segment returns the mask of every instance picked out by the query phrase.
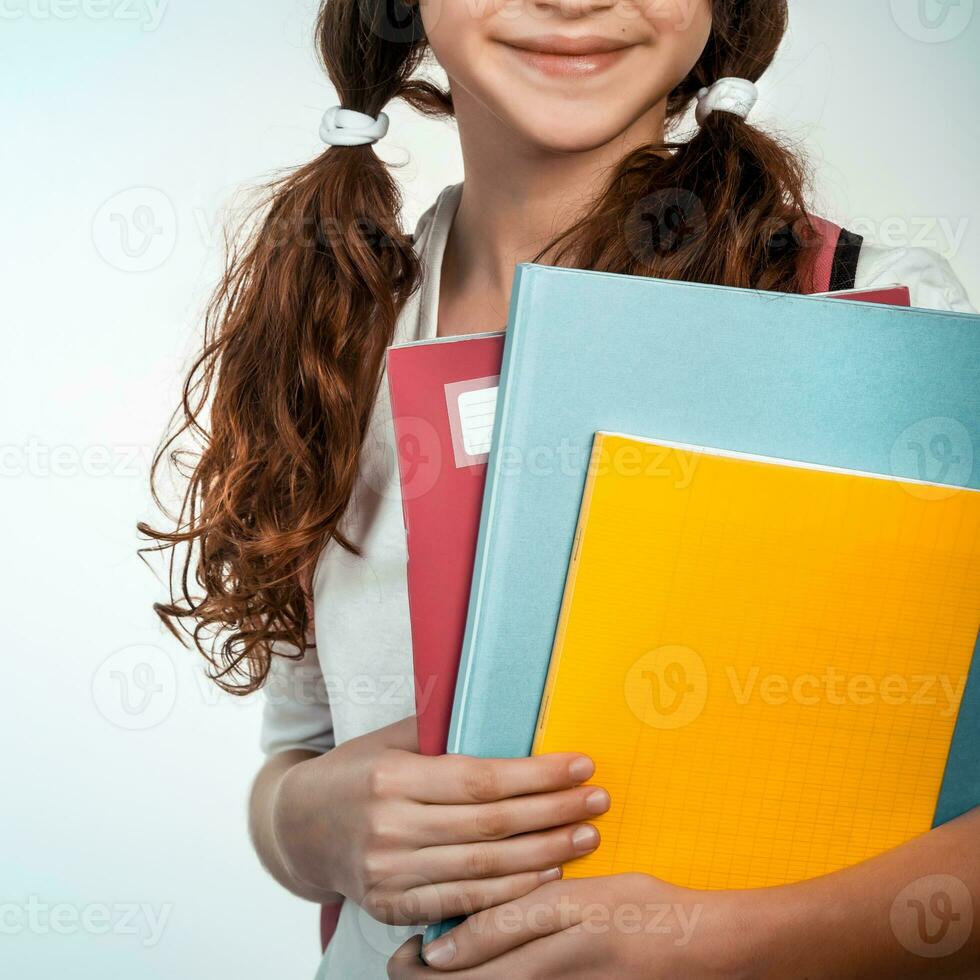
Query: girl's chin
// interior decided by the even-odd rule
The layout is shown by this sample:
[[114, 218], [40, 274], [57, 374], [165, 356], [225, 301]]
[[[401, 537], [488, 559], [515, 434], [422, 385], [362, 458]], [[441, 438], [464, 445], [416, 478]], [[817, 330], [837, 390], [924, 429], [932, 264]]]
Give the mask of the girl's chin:
[[609, 98], [543, 98], [541, 91], [528, 91], [521, 86], [502, 92], [497, 78], [497, 84], [452, 91], [458, 108], [462, 109], [461, 102], [471, 100], [480, 106], [476, 114], [485, 118], [490, 130], [509, 143], [514, 135], [525, 145], [545, 151], [568, 153], [589, 152], [604, 146], [620, 137], [637, 119], [630, 111], [635, 102], [638, 114], [643, 112], [643, 98], [624, 98], [621, 92], [614, 98], [612, 108]]
[[580, 125], [555, 125], [553, 121], [550, 125], [535, 128], [529, 127], [525, 122], [520, 128], [522, 133], [529, 143], [542, 150], [565, 153], [580, 153], [595, 150], [608, 144], [622, 133], [622, 129], [609, 127], [608, 123], [592, 127]]
[[[558, 152], [586, 152], [606, 145], [622, 135], [636, 119], [624, 110], [626, 101], [620, 97], [620, 112], [611, 112], [608, 99], [602, 106], [592, 99], [569, 100], [561, 99], [542, 100], [539, 92], [535, 98], [530, 96], [527, 100], [511, 97], [498, 106], [497, 115], [532, 145]], [[521, 111], [521, 105], [534, 106], [534, 112], [529, 114]]]

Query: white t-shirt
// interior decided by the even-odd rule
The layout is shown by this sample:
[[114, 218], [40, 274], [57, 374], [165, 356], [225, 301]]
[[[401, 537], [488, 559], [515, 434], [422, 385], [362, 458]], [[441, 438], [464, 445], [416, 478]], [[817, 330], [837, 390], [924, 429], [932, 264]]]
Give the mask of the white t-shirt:
[[[274, 658], [267, 686], [261, 746], [268, 755], [297, 747], [319, 752], [414, 714], [414, 686], [405, 569], [405, 540], [387, 382], [382, 382], [362, 456], [359, 480], [343, 524], [346, 537], [360, 545], [363, 553], [357, 558], [331, 543], [321, 555], [313, 581], [316, 646], [301, 662]], [[923, 248], [884, 248], [867, 244], [861, 250], [856, 277], [857, 289], [904, 283], [911, 288], [913, 306], [975, 313], [946, 260]], [[320, 969], [320, 980], [384, 980], [390, 954], [418, 929], [382, 925], [347, 900]], [[440, 273], [444, 250], [463, 184], [459, 184], [446, 187], [417, 224], [415, 246], [423, 266], [423, 284], [404, 307], [396, 328], [395, 343], [436, 336]]]

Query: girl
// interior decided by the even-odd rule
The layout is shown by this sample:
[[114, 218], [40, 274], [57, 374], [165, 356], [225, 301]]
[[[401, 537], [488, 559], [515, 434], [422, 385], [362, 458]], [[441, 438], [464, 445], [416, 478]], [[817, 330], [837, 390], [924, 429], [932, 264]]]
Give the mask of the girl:
[[[529, 0], [484, 4], [453, 0], [403, 7], [401, 0], [328, 0], [320, 11], [316, 40], [344, 110], [327, 112], [321, 133], [330, 148], [277, 184], [255, 234], [233, 256], [209, 313], [206, 345], [187, 382], [180, 431], [202, 433], [177, 531], [149, 533], [184, 556], [177, 596], [158, 610], [169, 624], [189, 626], [219, 685], [238, 693], [266, 689], [263, 746], [268, 756], [251, 793], [251, 830], [260, 859], [280, 883], [302, 897], [342, 909], [319, 976], [333, 978], [423, 977], [454, 970], [461, 977], [962, 976], [980, 969], [976, 939], [921, 950], [889, 920], [894, 898], [911, 882], [925, 908], [945, 908], [928, 876], [947, 875], [964, 885], [968, 901], [954, 894], [946, 930], [962, 930], [971, 891], [980, 890], [979, 817], [975, 812], [869, 864], [800, 885], [741, 893], [696, 893], [638, 874], [565, 883], [559, 866], [599, 843], [590, 819], [610, 807], [606, 791], [584, 784], [594, 771], [590, 759], [572, 754], [517, 760], [420, 757], [414, 750], [414, 703], [405, 576], [405, 546], [382, 363], [391, 342], [503, 328], [514, 266], [524, 260], [771, 290], [812, 290], [821, 236], [806, 214], [803, 166], [782, 145], [748, 123], [757, 80], [773, 59], [786, 27], [786, 0]], [[425, 113], [456, 116], [467, 178], [442, 193], [409, 239], [400, 229], [397, 185], [372, 148], [388, 126], [382, 108], [398, 97]], [[968, 311], [967, 299], [944, 261], [917, 249], [882, 250], [843, 234], [832, 279], [836, 288], [909, 283], [916, 305]], [[462, 912], [479, 913], [419, 954], [418, 925]], [[451, 80], [447, 93], [416, 75], [430, 47]], [[696, 103], [699, 129], [686, 143], [667, 141], [671, 128]], [[590, 929], [591, 908], [607, 925]]]

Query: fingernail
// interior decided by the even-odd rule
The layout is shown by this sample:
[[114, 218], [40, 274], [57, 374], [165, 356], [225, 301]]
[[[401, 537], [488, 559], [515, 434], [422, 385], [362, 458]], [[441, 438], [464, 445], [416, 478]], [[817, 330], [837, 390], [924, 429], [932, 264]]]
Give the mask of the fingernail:
[[542, 884], [562, 878], [562, 869], [556, 867], [540, 873], [539, 876], [539, 880]]
[[585, 806], [587, 811], [592, 814], [600, 814], [604, 813], [610, 808], [611, 802], [609, 794], [604, 790], [599, 789], [590, 794], [585, 801]]
[[456, 946], [453, 938], [447, 938], [436, 941], [423, 949], [423, 957], [427, 964], [437, 967], [447, 966], [454, 958], [456, 953]]
[[572, 840], [573, 844], [577, 851], [584, 853], [595, 849], [599, 841], [599, 836], [597, 830], [593, 827], [589, 825], [585, 825], [573, 831]]
[[570, 777], [577, 782], [585, 781], [593, 775], [595, 771], [595, 766], [591, 759], [583, 756], [576, 759], [570, 763], [569, 768]]

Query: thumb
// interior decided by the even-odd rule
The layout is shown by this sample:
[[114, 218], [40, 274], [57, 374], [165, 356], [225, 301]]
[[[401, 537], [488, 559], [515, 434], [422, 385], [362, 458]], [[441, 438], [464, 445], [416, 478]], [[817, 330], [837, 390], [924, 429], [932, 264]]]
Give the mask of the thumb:
[[412, 978], [423, 977], [433, 973], [425, 965], [421, 959], [421, 936], [415, 936], [399, 948], [388, 962], [387, 973], [390, 980], [412, 980]]

